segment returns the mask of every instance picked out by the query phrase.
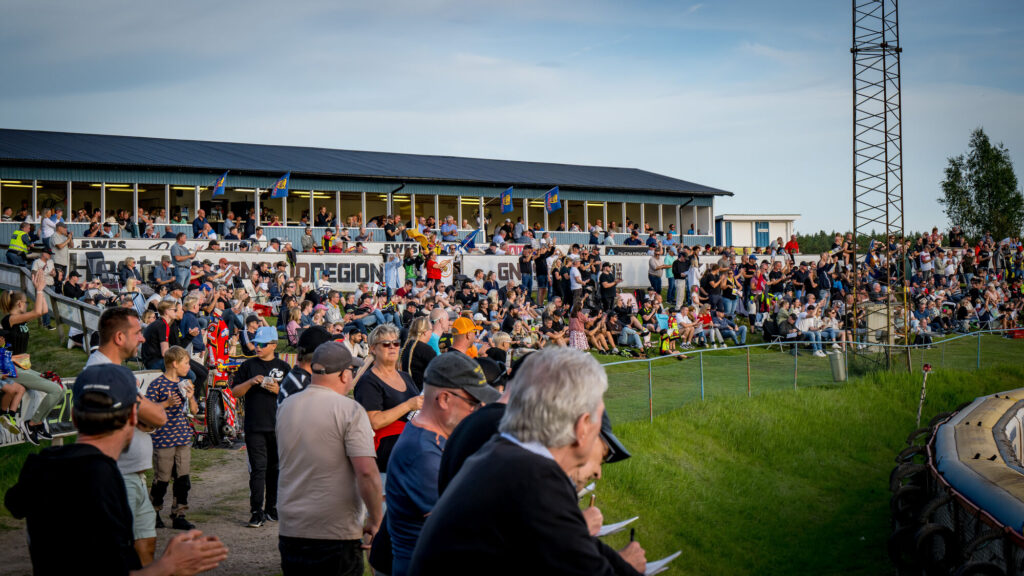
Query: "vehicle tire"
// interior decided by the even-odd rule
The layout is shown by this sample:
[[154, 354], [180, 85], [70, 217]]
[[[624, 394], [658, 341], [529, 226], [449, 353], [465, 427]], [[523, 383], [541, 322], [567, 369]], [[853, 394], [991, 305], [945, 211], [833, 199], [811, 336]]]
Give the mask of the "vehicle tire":
[[914, 538], [914, 550], [919, 565], [927, 576], [947, 575], [960, 563], [959, 544], [955, 533], [949, 528], [940, 524], [930, 523], [918, 528]]
[[214, 389], [209, 392], [206, 410], [206, 420], [207, 430], [210, 446], [215, 448], [221, 447], [225, 444], [226, 438], [223, 432], [223, 428], [226, 424], [226, 418], [223, 403], [223, 396], [219, 389]]
[[895, 492], [902, 486], [910, 484], [921, 486], [925, 483], [922, 480], [927, 476], [927, 468], [924, 464], [905, 463], [899, 465], [893, 469], [890, 475], [890, 491]]
[[959, 568], [954, 572], [954, 576], [1006, 576], [1005, 571], [998, 565], [987, 562], [968, 562]]
[[927, 447], [916, 445], [904, 448], [898, 455], [895, 460], [896, 462], [901, 464], [906, 463], [921, 464], [925, 464], [927, 460]]
[[934, 427], [940, 423], [954, 414], [954, 412], [942, 412], [935, 415], [929, 422], [929, 427]]
[[916, 567], [916, 557], [914, 553], [914, 535], [916, 531], [916, 526], [903, 526], [894, 530], [887, 540], [887, 550], [891, 561], [901, 574]]
[[[994, 529], [990, 529], [981, 532], [970, 541], [964, 548], [964, 558], [970, 560], [978, 551], [987, 546], [991, 542], [1002, 539], [1003, 533]], [[984, 563], [980, 561], [978, 563]]]
[[920, 515], [920, 520], [923, 522], [930, 523], [935, 521], [934, 515], [938, 510], [949, 505], [953, 500], [951, 495], [943, 495], [932, 499], [922, 509]]
[[895, 492], [890, 501], [890, 507], [892, 518], [901, 526], [907, 526], [915, 522], [926, 497], [923, 487], [912, 485], [907, 485], [901, 487]]
[[907, 446], [920, 445], [928, 444], [927, 443], [931, 436], [932, 432], [932, 427], [926, 427], [924, 428], [920, 428], [914, 431], [907, 437], [906, 442]]

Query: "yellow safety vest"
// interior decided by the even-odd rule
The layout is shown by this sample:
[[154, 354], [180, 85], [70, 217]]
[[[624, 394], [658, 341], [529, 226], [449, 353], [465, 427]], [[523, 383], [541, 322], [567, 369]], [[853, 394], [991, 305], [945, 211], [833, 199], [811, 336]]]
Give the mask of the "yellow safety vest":
[[21, 252], [27, 254], [28, 250], [28, 246], [25, 240], [27, 233], [17, 229], [12, 235], [9, 245], [9, 249]]

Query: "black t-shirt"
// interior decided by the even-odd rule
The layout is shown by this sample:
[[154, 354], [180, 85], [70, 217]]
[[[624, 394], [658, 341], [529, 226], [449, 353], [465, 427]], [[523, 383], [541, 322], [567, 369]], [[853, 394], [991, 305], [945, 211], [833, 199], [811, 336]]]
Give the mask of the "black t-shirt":
[[539, 252], [537, 257], [533, 263], [536, 276], [548, 276], [548, 269], [547, 258], [549, 255], [549, 251], [545, 250]]
[[400, 365], [412, 378], [417, 385], [422, 388], [424, 371], [430, 362], [437, 354], [431, 346], [420, 341], [416, 341], [404, 347], [400, 359]]
[[[384, 411], [395, 407], [409, 399], [420, 394], [420, 389], [409, 374], [399, 370], [399, 374], [405, 383], [406, 391], [400, 391], [395, 389], [381, 379], [371, 370], [367, 370], [357, 382], [353, 394], [355, 400], [360, 403], [367, 412], [374, 411]], [[377, 464], [380, 472], [386, 472], [388, 459], [393, 448], [399, 437], [395, 435], [381, 439], [377, 450]], [[399, 417], [399, 421], [408, 422], [408, 414]]]
[[445, 444], [445, 448], [442, 455], [438, 476], [438, 495], [442, 494], [449, 483], [461, 468], [466, 459], [474, 454], [498, 432], [498, 426], [506, 410], [506, 405], [502, 403], [493, 403], [484, 406], [467, 417], [462, 422], [458, 424]]
[[748, 262], [748, 263], [741, 265], [742, 281], [742, 287], [749, 292], [751, 280], [755, 277], [757, 270], [756, 266]]
[[501, 330], [505, 332], [510, 333], [514, 330], [515, 322], [519, 319], [511, 314], [506, 314], [506, 315], [502, 322]]
[[519, 257], [519, 266], [520, 274], [525, 275], [533, 275], [533, 263], [531, 259], [524, 255]]
[[614, 309], [614, 313], [617, 318], [619, 322], [622, 326], [629, 326], [633, 315], [632, 312], [631, 307], [627, 306], [615, 306]]
[[[245, 394], [245, 410], [244, 429], [246, 433], [253, 432], [274, 432], [276, 423], [277, 395], [258, 385], [252, 385]], [[268, 361], [257, 358], [248, 359], [238, 368], [234, 376], [232, 385], [237, 385], [259, 375], [275, 379], [280, 384], [291, 369], [289, 364], [276, 357]]]
[[5, 315], [0, 321], [0, 325], [3, 329], [8, 331], [8, 335], [6, 339], [9, 345], [12, 355], [24, 354], [28, 351], [29, 333], [28, 323], [24, 322], [13, 326], [10, 323], [10, 315]]
[[981, 268], [985, 268], [989, 267], [989, 263], [991, 258], [991, 252], [987, 249], [981, 249], [978, 254], [978, 266]]
[[387, 241], [392, 242], [397, 240], [396, 235], [395, 237], [396, 232], [396, 228], [393, 223], [389, 223], [384, 226], [385, 232]]
[[[16, 518], [27, 518], [30, 554], [35, 574], [68, 574], [85, 572], [108, 575], [125, 575], [142, 567], [133, 545], [133, 515], [129, 507], [125, 484], [115, 461], [90, 444], [75, 444], [67, 446], [46, 448], [38, 454], [29, 455], [20, 473], [18, 483], [6, 493], [5, 504]], [[67, 514], [68, 502], [74, 502], [75, 514]]]
[[474, 303], [478, 300], [477, 295], [471, 292], [460, 291], [456, 296], [456, 300], [462, 304], [463, 308], [469, 308]]
[[171, 340], [169, 335], [170, 329], [165, 321], [162, 317], [156, 319], [147, 326], [143, 332], [144, 341], [141, 347], [141, 359], [144, 364], [155, 360], [162, 359], [163, 355], [160, 348], [161, 342], [168, 342], [169, 347]]
[[603, 298], [614, 298], [616, 290], [616, 285], [612, 285], [611, 287], [605, 287], [604, 283], [613, 283], [617, 279], [613, 273], [602, 273], [599, 277], [600, 289], [600, 293]]
[[768, 276], [769, 283], [766, 287], [767, 290], [772, 293], [784, 292], [784, 282], [780, 282], [773, 284], [771, 284], [783, 278], [783, 273], [780, 271], [771, 270]]

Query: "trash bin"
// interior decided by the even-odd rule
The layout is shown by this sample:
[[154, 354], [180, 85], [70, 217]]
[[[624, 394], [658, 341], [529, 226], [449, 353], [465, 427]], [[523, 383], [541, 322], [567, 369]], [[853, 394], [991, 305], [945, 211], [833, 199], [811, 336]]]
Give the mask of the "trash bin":
[[833, 379], [836, 382], [843, 382], [847, 381], [847, 377], [846, 366], [843, 353], [836, 351], [827, 352], [831, 367]]

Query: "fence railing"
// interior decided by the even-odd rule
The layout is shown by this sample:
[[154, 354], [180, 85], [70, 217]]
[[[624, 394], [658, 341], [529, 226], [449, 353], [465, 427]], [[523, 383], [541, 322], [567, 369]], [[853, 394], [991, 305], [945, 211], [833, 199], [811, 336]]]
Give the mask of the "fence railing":
[[985, 330], [935, 339], [932, 345], [890, 345], [871, 343], [860, 349], [852, 342], [842, 350], [831, 350], [831, 343], [825, 342], [826, 358], [812, 356], [809, 342], [764, 343], [715, 349], [692, 349], [669, 355], [604, 363], [610, 385], [604, 399], [609, 413], [615, 421], [653, 420], [656, 416], [690, 403], [723, 396], [742, 395], [752, 396], [766, 392], [832, 384], [845, 375], [854, 376], [881, 369], [918, 370], [925, 364], [941, 369], [977, 370], [1010, 360], [1024, 350], [1024, 341], [1005, 337], [1017, 334], [1016, 330]]

